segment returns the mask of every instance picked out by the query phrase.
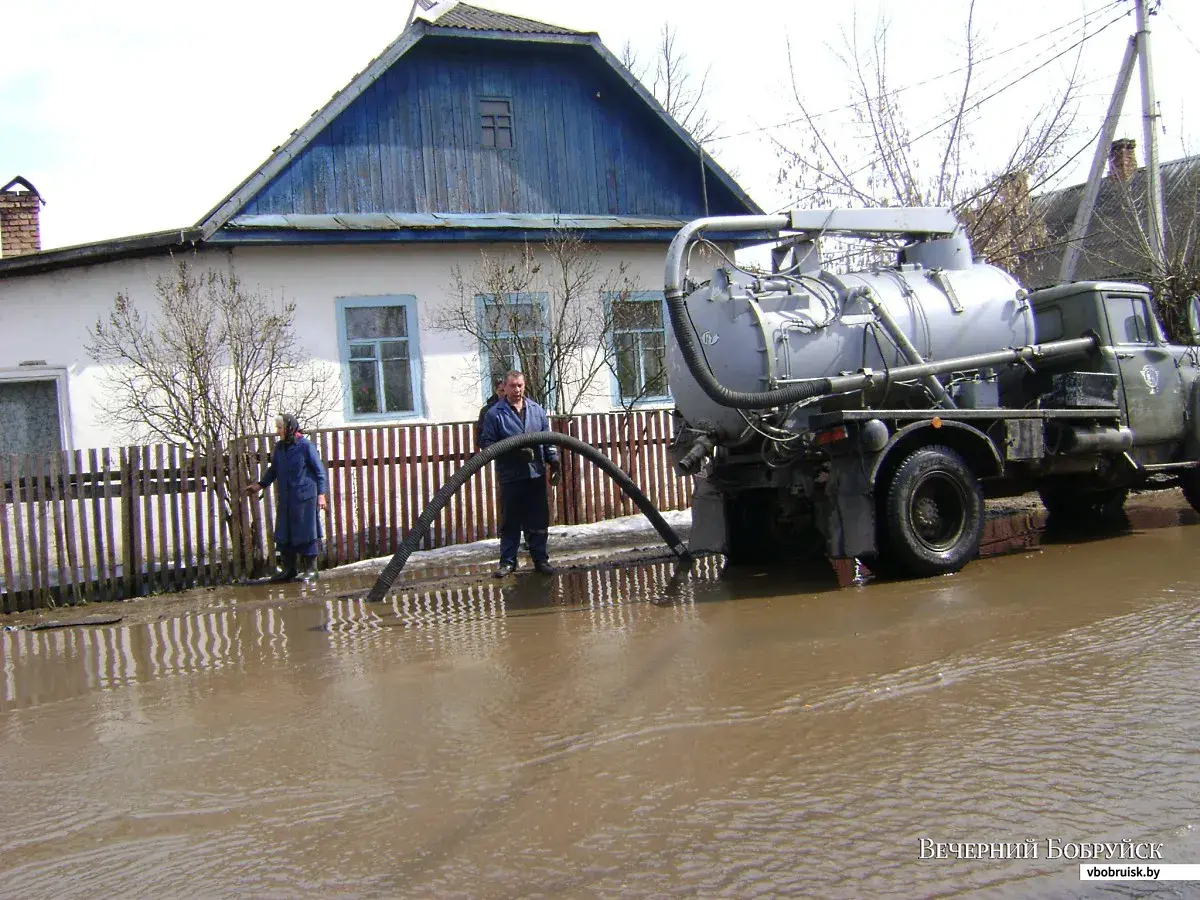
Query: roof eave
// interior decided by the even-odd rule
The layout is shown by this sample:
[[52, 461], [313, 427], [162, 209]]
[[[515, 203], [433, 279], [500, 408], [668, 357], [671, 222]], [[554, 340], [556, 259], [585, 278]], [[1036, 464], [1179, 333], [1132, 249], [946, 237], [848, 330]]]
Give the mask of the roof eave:
[[144, 234], [28, 254], [0, 259], [0, 278], [22, 275], [29, 275], [60, 268], [97, 264], [123, 258], [151, 255], [177, 248], [192, 249], [201, 241], [201, 232], [195, 228], [189, 228]]

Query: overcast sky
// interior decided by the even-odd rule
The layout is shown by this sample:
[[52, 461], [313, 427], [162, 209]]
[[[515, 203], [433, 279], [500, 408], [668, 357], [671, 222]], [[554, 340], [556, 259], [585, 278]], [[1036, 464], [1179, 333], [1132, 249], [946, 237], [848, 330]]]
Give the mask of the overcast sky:
[[[202, 4], [171, 4], [156, 0], [9, 0], [4, 5], [4, 49], [0, 57], [0, 184], [19, 173], [33, 182], [48, 201], [42, 212], [44, 248], [192, 225], [400, 33], [409, 11], [409, 0], [345, 0], [320, 6], [257, 0], [207, 0]], [[743, 0], [704, 7], [693, 0], [478, 0], [478, 5], [597, 33], [617, 55], [627, 40], [648, 58], [662, 23], [671, 21], [695, 71], [709, 70], [709, 107], [721, 130], [713, 152], [761, 205], [773, 211], [789, 201], [788, 187], [776, 184], [777, 159], [772, 139], [795, 142], [796, 134], [774, 126], [794, 116], [786, 44], [790, 41], [800, 88], [811, 109], [821, 111], [849, 103], [848, 72], [833, 54], [855, 30], [867, 39], [881, 13], [892, 21], [889, 62], [894, 86], [925, 84], [902, 93], [916, 134], [941, 120], [961, 86], [957, 76], [938, 77], [961, 66], [967, 0], [869, 0], [835, 3], [804, 0]], [[1081, 134], [1072, 147], [1078, 150], [1101, 121], [1126, 41], [1133, 29], [1132, 0], [977, 0], [976, 19], [987, 61], [976, 72], [978, 98], [1017, 79], [1082, 36], [1082, 23], [1034, 39], [1091, 11], [1089, 28], [1095, 30], [1124, 11], [1129, 14], [1081, 46]], [[1165, 161], [1200, 149], [1200, 105], [1194, 85], [1200, 68], [1200, 2], [1167, 0], [1152, 21], [1155, 82], [1165, 125], [1160, 154]], [[1077, 57], [1071, 52], [981, 105], [974, 115], [975, 155], [985, 169], [1013, 131], [1060, 86]], [[1134, 80], [1118, 133], [1143, 143], [1139, 88]], [[828, 118], [831, 137], [853, 152], [854, 136], [835, 115]], [[1085, 178], [1090, 149], [1063, 172], [1060, 182], [1071, 183]]]

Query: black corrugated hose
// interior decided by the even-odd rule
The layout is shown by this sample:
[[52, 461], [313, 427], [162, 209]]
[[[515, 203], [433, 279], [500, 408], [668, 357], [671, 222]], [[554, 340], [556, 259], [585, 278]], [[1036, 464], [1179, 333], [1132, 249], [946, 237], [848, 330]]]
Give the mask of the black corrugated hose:
[[367, 599], [371, 602], [380, 602], [391, 588], [412, 553], [416, 551], [429, 528], [453, 495], [477, 472], [493, 460], [512, 451], [545, 444], [551, 444], [571, 450], [600, 467], [630, 497], [659, 533], [675, 555], [682, 561], [690, 561], [691, 555], [679, 537], [632, 479], [611, 460], [592, 445], [571, 436], [555, 432], [534, 432], [507, 438], [489, 446], [471, 458], [443, 484], [422, 512], [414, 526], [404, 537], [398, 549], [379, 576]]

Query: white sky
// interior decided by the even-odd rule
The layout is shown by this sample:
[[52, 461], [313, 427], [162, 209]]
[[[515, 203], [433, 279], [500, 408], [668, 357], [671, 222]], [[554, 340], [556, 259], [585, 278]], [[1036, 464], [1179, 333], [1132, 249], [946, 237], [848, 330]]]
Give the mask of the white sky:
[[[409, 0], [346, 0], [318, 6], [257, 0], [207, 0], [202, 4], [176, 4], [153, 0], [4, 0], [4, 48], [0, 58], [0, 184], [19, 173], [34, 183], [48, 201], [42, 212], [43, 246], [48, 248], [193, 224], [400, 33], [409, 10]], [[806, 102], [816, 111], [849, 103], [848, 73], [831, 55], [857, 21], [860, 36], [869, 37], [880, 10], [893, 22], [890, 63], [895, 86], [914, 84], [960, 67], [967, 0], [822, 0], [744, 0], [702, 8], [695, 0], [477, 0], [480, 5], [599, 34], [617, 55], [627, 39], [648, 58], [662, 23], [673, 22], [693, 68], [710, 67], [708, 105], [724, 136], [772, 125], [793, 117], [786, 51], [789, 38]], [[1009, 49], [1094, 9], [1093, 29], [1124, 11], [1128, 16], [1083, 45], [1081, 131], [1072, 148], [1080, 147], [1101, 122], [1126, 39], [1133, 29], [1132, 0], [977, 0], [976, 19], [986, 55]], [[1200, 2], [1163, 0], [1162, 13], [1152, 18], [1154, 75], [1166, 133], [1160, 137], [1161, 160], [1200, 151], [1200, 103], [1193, 85], [1200, 68]], [[1006, 136], [1060, 85], [1075, 56], [1070, 54], [978, 108], [975, 124], [977, 158], [984, 169], [1003, 151]], [[719, 140], [713, 152], [760, 204], [771, 211], [787, 203], [790, 192], [774, 183], [778, 164], [769, 138], [789, 139], [787, 128]], [[977, 70], [978, 97], [1012, 80], [1081, 37], [1078, 25], [997, 57]], [[916, 134], [943, 117], [961, 83], [953, 75], [903, 93]], [[1138, 82], [1134, 78], [1118, 133], [1143, 143]], [[1086, 178], [1090, 149], [1062, 174], [1061, 184]], [[831, 115], [830, 136], [853, 149], [853, 135]]]

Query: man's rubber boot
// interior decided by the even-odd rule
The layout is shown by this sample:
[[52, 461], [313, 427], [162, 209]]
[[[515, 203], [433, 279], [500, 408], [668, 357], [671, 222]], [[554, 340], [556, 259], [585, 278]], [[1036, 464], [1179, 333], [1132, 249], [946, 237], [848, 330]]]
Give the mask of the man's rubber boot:
[[315, 556], [306, 556], [304, 559], [304, 566], [299, 576], [299, 580], [306, 584], [312, 584], [318, 580], [318, 574]]
[[286, 558], [281, 556], [275, 572], [269, 579], [269, 583], [283, 583], [292, 581], [297, 577], [297, 572], [294, 555], [290, 555]]

